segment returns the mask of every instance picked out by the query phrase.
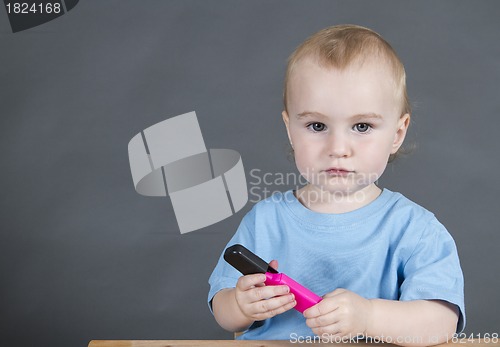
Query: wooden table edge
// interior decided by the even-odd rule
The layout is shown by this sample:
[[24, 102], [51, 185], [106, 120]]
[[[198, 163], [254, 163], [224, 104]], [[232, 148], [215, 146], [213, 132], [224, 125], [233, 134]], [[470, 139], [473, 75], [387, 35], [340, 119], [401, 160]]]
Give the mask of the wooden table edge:
[[[197, 347], [195, 346], [204, 347], [212, 346], [223, 347], [239, 346], [252, 347], [280, 347], [291, 346], [300, 344], [304, 345], [319, 344], [325, 347], [331, 346], [338, 347], [363, 347], [382, 346], [387, 347], [396, 345], [385, 343], [368, 342], [346, 343], [331, 343], [292, 342], [288, 340], [91, 340], [87, 347]], [[472, 340], [460, 340], [456, 343], [451, 342], [434, 346], [437, 347], [500, 347], [500, 342], [494, 343], [490, 341], [485, 343], [483, 339], [476, 339]]]

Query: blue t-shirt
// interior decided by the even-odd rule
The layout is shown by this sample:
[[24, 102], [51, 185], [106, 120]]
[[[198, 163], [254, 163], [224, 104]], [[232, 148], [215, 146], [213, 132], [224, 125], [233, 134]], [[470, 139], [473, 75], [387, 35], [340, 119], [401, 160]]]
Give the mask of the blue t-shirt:
[[[461, 332], [465, 325], [463, 286], [463, 277], [454, 240], [432, 213], [398, 193], [384, 188], [380, 196], [369, 204], [351, 212], [339, 214], [319, 213], [308, 209], [299, 202], [291, 190], [284, 193], [276, 193], [256, 204], [243, 219], [237, 231], [226, 246], [240, 243], [267, 262], [277, 259], [280, 266], [278, 270], [321, 296], [338, 288], [345, 288], [367, 299], [376, 298], [398, 300], [439, 299], [455, 304], [461, 310], [456, 332]], [[314, 336], [313, 332], [305, 323], [305, 318], [297, 311], [292, 309], [284, 313], [251, 326], [239, 339], [278, 339], [288, 340], [293, 336]], [[222, 289], [234, 287], [241, 274], [225, 261], [221, 255], [215, 268], [209, 279], [210, 289], [208, 296], [209, 308], [213, 296]]]

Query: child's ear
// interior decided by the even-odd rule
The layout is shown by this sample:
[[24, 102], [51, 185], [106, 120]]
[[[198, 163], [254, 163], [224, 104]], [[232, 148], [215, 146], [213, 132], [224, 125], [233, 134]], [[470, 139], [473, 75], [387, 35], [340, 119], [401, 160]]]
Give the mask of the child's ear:
[[404, 140], [407, 133], [408, 128], [410, 124], [410, 114], [407, 113], [400, 117], [398, 121], [397, 128], [392, 146], [391, 154], [392, 154], [396, 153], [401, 146]]
[[282, 113], [282, 117], [286, 127], [287, 133], [290, 143], [292, 143], [292, 142], [289, 129], [289, 118], [288, 114], [286, 110], [283, 110]]

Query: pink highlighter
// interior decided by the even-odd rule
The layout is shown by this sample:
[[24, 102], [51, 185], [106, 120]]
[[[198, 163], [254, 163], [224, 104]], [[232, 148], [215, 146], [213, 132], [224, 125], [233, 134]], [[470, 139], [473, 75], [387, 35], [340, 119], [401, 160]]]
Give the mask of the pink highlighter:
[[322, 298], [292, 279], [285, 274], [279, 273], [267, 263], [256, 255], [240, 244], [236, 244], [227, 248], [224, 254], [224, 259], [231, 265], [244, 275], [259, 273], [265, 273], [266, 277], [265, 285], [286, 285], [290, 288], [290, 292], [294, 294], [297, 303], [294, 308], [301, 313], [318, 303], [322, 300]]
[[266, 272], [266, 278], [265, 285], [286, 285], [290, 287], [290, 292], [294, 294], [297, 305], [293, 308], [302, 313], [307, 309], [311, 307], [320, 302], [322, 298], [289, 277], [285, 274], [281, 273], [274, 273]]

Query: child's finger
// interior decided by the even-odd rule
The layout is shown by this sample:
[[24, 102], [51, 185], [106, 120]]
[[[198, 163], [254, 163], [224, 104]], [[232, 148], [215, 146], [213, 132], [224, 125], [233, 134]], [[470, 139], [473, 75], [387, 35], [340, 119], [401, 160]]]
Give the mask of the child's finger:
[[259, 320], [267, 319], [287, 311], [294, 307], [296, 303], [294, 295], [290, 293], [291, 294], [283, 295], [266, 300], [260, 302], [256, 304], [256, 310], [261, 313], [257, 313]]
[[307, 319], [315, 318], [319, 316], [325, 315], [326, 313], [331, 312], [337, 309], [338, 307], [338, 303], [336, 299], [331, 297], [326, 299], [326, 298], [315, 305], [309, 308], [303, 312], [303, 316]]
[[289, 293], [289, 287], [285, 285], [281, 285], [277, 286], [271, 286], [257, 287], [249, 290], [250, 302], [257, 302], [262, 300], [266, 300], [272, 298], [285, 295]]
[[314, 318], [310, 318], [306, 319], [306, 325], [312, 329], [316, 328], [329, 326], [333, 324], [338, 322], [339, 320], [337, 311], [333, 311], [328, 313], [324, 315], [318, 316]]
[[338, 288], [333, 291], [324, 295], [324, 298], [331, 297], [333, 297], [341, 294], [344, 293], [348, 292], [348, 290], [342, 288]]
[[265, 282], [266, 278], [267, 277], [263, 274], [251, 274], [253, 275], [249, 275], [241, 276], [238, 280], [236, 286], [240, 290], [244, 291], [248, 290], [257, 285]]

